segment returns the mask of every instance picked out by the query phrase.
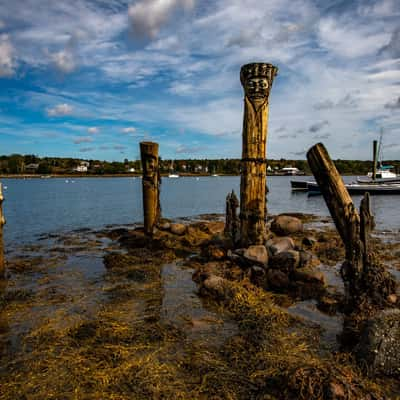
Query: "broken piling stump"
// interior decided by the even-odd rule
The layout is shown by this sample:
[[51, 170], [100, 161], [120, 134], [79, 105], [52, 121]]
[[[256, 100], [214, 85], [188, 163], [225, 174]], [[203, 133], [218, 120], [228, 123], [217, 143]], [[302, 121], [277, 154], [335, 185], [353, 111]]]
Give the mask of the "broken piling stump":
[[152, 235], [155, 226], [158, 222], [161, 215], [161, 211], [159, 195], [159, 189], [161, 181], [159, 170], [158, 148], [158, 144], [153, 142], [141, 142], [140, 145], [143, 174], [142, 184], [143, 198], [144, 224], [144, 230], [147, 235]]
[[240, 80], [245, 92], [244, 103], [243, 138], [241, 168], [240, 203], [240, 244], [245, 247], [255, 244], [261, 244], [265, 241], [266, 218], [266, 149], [269, 106], [269, 96], [273, 80], [277, 73], [277, 68], [271, 64], [263, 63], [253, 63], [242, 66], [240, 74]]
[[3, 276], [4, 278], [5, 268], [4, 248], [3, 231], [3, 227], [5, 224], [5, 218], [3, 213], [2, 204], [4, 200], [2, 189], [2, 183], [0, 183], [0, 280]]
[[232, 239], [233, 244], [235, 244], [238, 238], [239, 228], [239, 219], [237, 213], [237, 209], [239, 206], [239, 201], [233, 189], [232, 192], [227, 195], [226, 200], [226, 217], [224, 231], [226, 235]]
[[372, 307], [379, 309], [384, 308], [390, 295], [396, 292], [396, 282], [393, 278], [378, 261], [370, 245], [370, 233], [374, 227], [374, 219], [370, 209], [370, 202], [369, 193], [365, 194], [360, 206], [360, 215], [357, 211], [339, 173], [322, 143], [317, 143], [307, 153], [308, 162], [331, 214], [336, 227], [345, 247], [345, 261], [342, 266], [341, 272], [345, 285], [346, 304], [350, 313], [358, 309], [363, 304], [368, 304]]

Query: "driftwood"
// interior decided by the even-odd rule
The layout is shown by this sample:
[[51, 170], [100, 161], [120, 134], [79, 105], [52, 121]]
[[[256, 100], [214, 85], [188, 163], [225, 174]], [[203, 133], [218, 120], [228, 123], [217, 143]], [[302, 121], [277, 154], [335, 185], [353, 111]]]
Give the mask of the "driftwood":
[[2, 205], [4, 199], [2, 191], [2, 183], [0, 183], [0, 278], [4, 277], [5, 267], [4, 249], [3, 232], [3, 227], [5, 223], [5, 219], [3, 214]]
[[375, 226], [373, 214], [371, 214], [369, 193], [365, 194], [360, 206], [360, 214], [358, 213], [346, 188], [343, 181], [324, 146], [319, 142], [309, 150], [307, 154], [308, 162], [328, 207], [335, 224], [344, 244], [346, 252], [346, 259], [341, 268], [341, 272], [345, 285], [348, 310], [352, 312], [362, 305], [367, 303], [371, 306], [380, 308], [384, 307], [389, 296], [396, 292], [396, 283], [394, 279], [377, 260], [370, 243], [370, 233]]
[[144, 219], [144, 230], [147, 235], [152, 235], [155, 226], [158, 222], [161, 216], [161, 211], [159, 195], [159, 189], [161, 182], [159, 170], [158, 148], [158, 144], [153, 142], [141, 142], [140, 145], [143, 174], [142, 184]]
[[245, 93], [244, 102], [243, 138], [240, 195], [240, 241], [242, 246], [248, 246], [254, 244], [261, 244], [265, 241], [266, 219], [266, 150], [268, 117], [269, 107], [268, 100], [273, 80], [277, 73], [277, 68], [270, 64], [260, 63], [245, 64], [241, 69], [240, 77]]
[[232, 192], [227, 195], [226, 200], [226, 218], [224, 231], [226, 235], [230, 237], [235, 244], [238, 238], [239, 228], [239, 219], [237, 213], [237, 209], [239, 206], [239, 201], [233, 189]]

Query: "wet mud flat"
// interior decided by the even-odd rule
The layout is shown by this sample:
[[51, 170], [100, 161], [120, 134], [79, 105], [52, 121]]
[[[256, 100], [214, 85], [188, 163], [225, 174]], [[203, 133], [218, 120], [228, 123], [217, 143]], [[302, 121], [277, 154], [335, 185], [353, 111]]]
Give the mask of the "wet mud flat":
[[[371, 377], [356, 365], [350, 354], [341, 350], [337, 337], [342, 327], [340, 300], [344, 293], [338, 267], [344, 256], [340, 241], [329, 220], [301, 215], [305, 230], [292, 238], [297, 248], [308, 246], [313, 277], [324, 280], [322, 287], [315, 283], [281, 286], [276, 278], [268, 288], [260, 271], [236, 262], [223, 231], [221, 216], [209, 215], [174, 222], [164, 221], [152, 239], [147, 238], [139, 227], [131, 226], [110, 226], [98, 231], [83, 229], [66, 234], [42, 236], [32, 245], [11, 248], [7, 255], [7, 278], [0, 288], [0, 399], [385, 399], [400, 399], [400, 388], [397, 378]], [[399, 266], [395, 253], [400, 250], [398, 233], [381, 233], [374, 239], [384, 262], [398, 275]]]

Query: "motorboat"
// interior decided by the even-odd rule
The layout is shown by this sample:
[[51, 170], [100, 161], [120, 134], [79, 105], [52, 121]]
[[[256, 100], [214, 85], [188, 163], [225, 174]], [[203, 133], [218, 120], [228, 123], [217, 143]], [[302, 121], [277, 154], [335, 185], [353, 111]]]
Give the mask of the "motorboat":
[[[367, 192], [373, 195], [387, 195], [400, 194], [400, 184], [393, 184], [395, 183], [389, 184], [384, 183], [378, 184], [379, 183], [371, 184], [349, 183], [344, 185], [350, 194], [363, 194]], [[309, 182], [307, 186], [309, 195], [321, 194], [318, 184], [315, 182]]]

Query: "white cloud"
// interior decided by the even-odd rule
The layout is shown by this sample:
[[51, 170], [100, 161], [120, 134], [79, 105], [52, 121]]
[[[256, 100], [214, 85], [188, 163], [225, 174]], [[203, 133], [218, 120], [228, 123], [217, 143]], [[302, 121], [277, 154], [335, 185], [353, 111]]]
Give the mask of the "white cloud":
[[47, 108], [46, 111], [49, 117], [50, 116], [51, 117], [64, 116], [72, 114], [73, 110], [73, 107], [68, 104], [64, 103], [63, 104], [59, 104], [57, 105], [52, 108]]
[[184, 10], [189, 10], [193, 8], [195, 4], [195, 0], [141, 0], [128, 7], [128, 14], [131, 20], [134, 33], [142, 37], [155, 38], [161, 29], [169, 20], [176, 9], [181, 8]]
[[14, 49], [11, 43], [10, 44], [9, 36], [3, 33], [0, 37], [0, 77], [9, 77], [13, 75], [15, 71], [14, 71], [16, 66], [14, 58]]
[[79, 137], [74, 139], [73, 142], [75, 144], [89, 143], [93, 142], [93, 138], [88, 136], [84, 136], [86, 137]]
[[100, 131], [98, 127], [89, 127], [87, 130], [88, 133], [94, 135], [99, 133]]
[[386, 44], [387, 44], [390, 38], [390, 34], [377, 30], [375, 25], [358, 25], [354, 21], [344, 22], [331, 17], [321, 19], [319, 26], [318, 33], [321, 46], [326, 49], [341, 57], [352, 58], [360, 57], [374, 54]]
[[125, 127], [127, 128], [123, 128], [122, 131], [121, 129], [122, 133], [127, 134], [134, 134], [136, 132], [136, 128], [134, 127]]
[[53, 53], [51, 57], [56, 66], [61, 72], [66, 73], [70, 73], [74, 71], [76, 67], [76, 63], [73, 52], [69, 49], [65, 49], [54, 54]]

